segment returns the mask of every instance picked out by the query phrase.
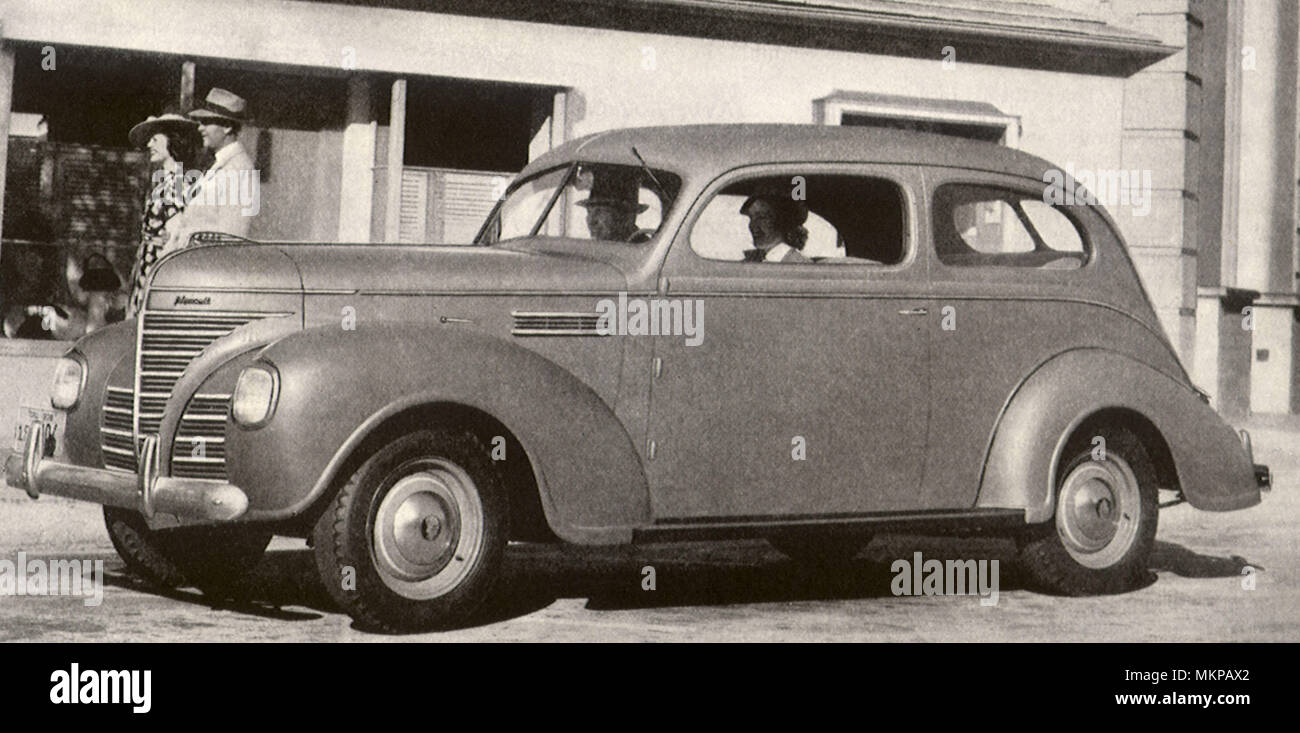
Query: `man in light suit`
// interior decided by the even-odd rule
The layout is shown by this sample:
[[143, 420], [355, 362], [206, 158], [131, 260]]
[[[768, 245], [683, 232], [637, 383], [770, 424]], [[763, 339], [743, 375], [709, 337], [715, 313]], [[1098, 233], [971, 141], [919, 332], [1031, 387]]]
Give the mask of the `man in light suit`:
[[260, 174], [251, 158], [238, 139], [241, 128], [247, 121], [246, 103], [244, 99], [224, 89], [213, 88], [206, 97], [204, 106], [191, 112], [188, 116], [197, 122], [204, 145], [216, 155], [213, 164], [187, 193], [188, 204], [181, 214], [174, 218], [166, 250], [188, 247], [191, 234], [199, 232], [215, 232], [243, 238], [248, 236], [253, 218], [260, 210]]

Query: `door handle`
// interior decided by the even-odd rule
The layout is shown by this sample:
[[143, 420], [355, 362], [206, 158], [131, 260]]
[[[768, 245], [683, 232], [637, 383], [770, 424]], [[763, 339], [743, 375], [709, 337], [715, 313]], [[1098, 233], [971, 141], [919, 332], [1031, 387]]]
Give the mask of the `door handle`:
[[928, 309], [921, 307], [916, 308], [899, 310], [898, 315], [915, 316], [928, 315]]

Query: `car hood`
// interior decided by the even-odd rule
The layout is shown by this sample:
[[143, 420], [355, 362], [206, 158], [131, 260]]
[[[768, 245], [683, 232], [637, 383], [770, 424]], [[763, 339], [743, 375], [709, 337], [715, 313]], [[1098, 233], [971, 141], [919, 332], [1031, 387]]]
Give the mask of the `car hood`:
[[466, 292], [611, 292], [627, 289], [627, 278], [616, 264], [569, 252], [459, 246], [297, 244], [204, 245], [172, 255], [156, 271], [152, 286], [201, 290], [301, 290], [307, 292], [451, 293]]

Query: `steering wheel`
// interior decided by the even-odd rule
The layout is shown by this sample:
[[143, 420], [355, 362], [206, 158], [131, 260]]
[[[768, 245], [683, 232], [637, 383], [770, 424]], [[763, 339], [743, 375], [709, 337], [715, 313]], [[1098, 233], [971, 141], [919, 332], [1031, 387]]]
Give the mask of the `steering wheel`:
[[651, 240], [655, 234], [654, 230], [644, 229], [639, 229], [626, 240], [630, 243], [639, 244], [647, 242]]

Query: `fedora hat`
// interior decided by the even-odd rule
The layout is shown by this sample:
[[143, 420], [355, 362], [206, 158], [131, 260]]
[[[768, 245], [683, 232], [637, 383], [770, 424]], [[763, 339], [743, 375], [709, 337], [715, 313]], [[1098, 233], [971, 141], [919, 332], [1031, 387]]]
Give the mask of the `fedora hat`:
[[134, 147], [142, 147], [157, 133], [172, 135], [177, 134], [197, 134], [196, 124], [194, 121], [175, 113], [166, 113], [160, 116], [150, 116], [144, 121], [133, 126], [127, 136]]
[[190, 118], [197, 121], [201, 124], [213, 122], [231, 122], [242, 125], [247, 123], [246, 101], [242, 97], [223, 89], [214, 87], [209, 92], [204, 102], [204, 106], [189, 113]]
[[604, 206], [618, 209], [627, 212], [641, 213], [648, 209], [648, 205], [639, 203], [639, 183], [637, 177], [616, 169], [596, 170], [590, 193], [587, 199], [575, 203], [582, 207]]

